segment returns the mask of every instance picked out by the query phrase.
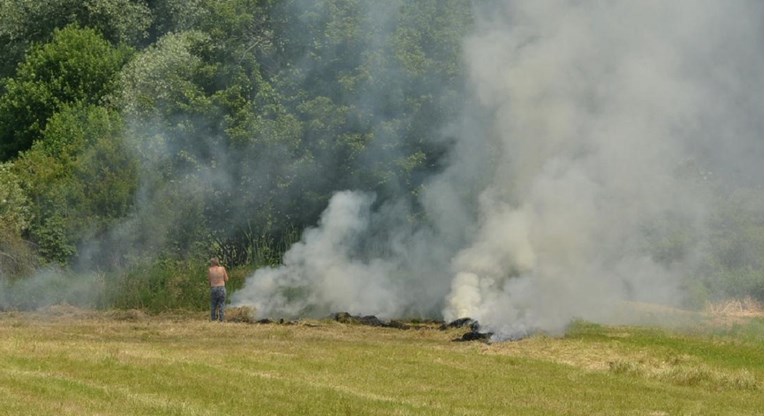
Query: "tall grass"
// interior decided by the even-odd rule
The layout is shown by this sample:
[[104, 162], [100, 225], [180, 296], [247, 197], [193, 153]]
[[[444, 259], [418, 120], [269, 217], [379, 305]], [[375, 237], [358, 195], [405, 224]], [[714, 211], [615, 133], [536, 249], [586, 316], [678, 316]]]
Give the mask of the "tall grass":
[[[202, 260], [162, 260], [136, 267], [124, 275], [115, 277], [107, 286], [107, 298], [111, 307], [122, 309], [139, 309], [151, 313], [156, 313], [174, 310], [203, 310], [209, 308], [209, 285], [207, 279], [207, 262]], [[243, 286], [246, 279], [253, 271], [252, 266], [240, 266], [227, 270], [230, 278], [227, 287], [230, 294]]]
[[108, 296], [114, 308], [133, 309], [140, 309], [154, 313], [180, 309], [199, 310], [209, 307], [209, 286], [206, 273], [206, 263], [202, 261], [161, 260], [135, 267], [122, 276], [115, 278], [107, 289]]
[[[109, 280], [106, 296], [110, 306], [123, 309], [140, 309], [153, 313], [177, 309], [200, 310], [209, 308], [209, 287], [207, 281], [207, 258], [198, 257], [190, 259], [160, 259], [136, 265], [124, 273]], [[296, 228], [290, 228], [279, 240], [264, 235], [252, 241], [251, 264], [230, 267], [228, 271], [230, 278], [227, 286], [230, 294], [242, 287], [247, 278], [257, 267], [272, 266], [280, 263], [284, 253], [300, 236]]]

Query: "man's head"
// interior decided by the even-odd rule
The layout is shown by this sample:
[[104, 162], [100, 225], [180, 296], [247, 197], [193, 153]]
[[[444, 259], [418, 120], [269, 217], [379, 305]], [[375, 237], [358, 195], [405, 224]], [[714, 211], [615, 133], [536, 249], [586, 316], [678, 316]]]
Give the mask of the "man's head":
[[219, 266], [219, 259], [216, 257], [212, 257], [210, 260], [210, 265], [213, 266]]

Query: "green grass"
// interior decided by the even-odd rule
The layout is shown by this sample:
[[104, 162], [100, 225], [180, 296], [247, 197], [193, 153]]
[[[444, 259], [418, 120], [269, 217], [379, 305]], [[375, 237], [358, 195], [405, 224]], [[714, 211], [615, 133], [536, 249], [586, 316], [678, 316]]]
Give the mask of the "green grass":
[[737, 326], [697, 326], [687, 330], [638, 327], [609, 327], [586, 323], [575, 323], [563, 338], [536, 336], [519, 341], [490, 344], [452, 342], [462, 331], [383, 329], [321, 321], [291, 326], [207, 322], [203, 313], [153, 317], [137, 314], [79, 312], [54, 315], [11, 313], [0, 314], [0, 414], [71, 415], [521, 415], [761, 415], [763, 411], [763, 351], [762, 318], [753, 318]]

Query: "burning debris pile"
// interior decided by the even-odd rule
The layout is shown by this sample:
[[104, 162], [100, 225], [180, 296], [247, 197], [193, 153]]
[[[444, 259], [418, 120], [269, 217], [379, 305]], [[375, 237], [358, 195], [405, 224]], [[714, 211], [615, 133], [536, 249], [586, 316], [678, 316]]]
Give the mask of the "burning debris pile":
[[471, 318], [461, 318], [448, 323], [441, 321], [433, 321], [425, 322], [425, 326], [402, 322], [397, 320], [384, 321], [373, 315], [361, 316], [355, 316], [345, 312], [340, 312], [332, 315], [332, 319], [341, 323], [356, 325], [364, 325], [376, 327], [394, 328], [403, 330], [412, 329], [419, 329], [438, 326], [438, 329], [442, 331], [459, 328], [468, 328], [469, 331], [452, 341], [458, 342], [479, 341], [490, 342], [495, 333], [491, 332], [482, 332], [480, 326], [479, 322]]
[[462, 337], [454, 339], [455, 342], [478, 341], [490, 342], [492, 340], [493, 332], [481, 332], [479, 322], [471, 318], [466, 317], [455, 320], [447, 324], [445, 322], [439, 329], [444, 330], [469, 327], [469, 331], [465, 333]]
[[347, 312], [339, 312], [332, 315], [333, 320], [341, 323], [359, 325], [364, 325], [376, 327], [392, 328], [405, 330], [414, 328], [414, 326], [406, 324], [400, 321], [394, 320], [388, 321], [386, 322], [373, 315], [361, 316], [354, 316]]
[[[329, 319], [342, 324], [377, 327], [382, 328], [391, 328], [403, 330], [417, 330], [428, 329], [445, 331], [455, 329], [465, 328], [469, 330], [461, 336], [451, 340], [455, 342], [482, 341], [487, 343], [499, 340], [508, 340], [504, 338], [497, 338], [493, 332], [481, 330], [481, 326], [478, 321], [468, 317], [457, 319], [448, 323], [436, 320], [414, 320], [410, 321], [394, 320], [383, 320], [374, 315], [353, 315], [347, 312], [337, 312], [330, 315]], [[256, 320], [254, 309], [245, 307], [227, 309], [226, 321], [231, 322], [258, 324], [293, 325], [304, 324], [299, 320], [288, 320], [282, 319], [274, 320], [266, 318]], [[520, 338], [510, 338], [509, 340], [516, 340]], [[305, 324], [310, 327], [316, 325]]]

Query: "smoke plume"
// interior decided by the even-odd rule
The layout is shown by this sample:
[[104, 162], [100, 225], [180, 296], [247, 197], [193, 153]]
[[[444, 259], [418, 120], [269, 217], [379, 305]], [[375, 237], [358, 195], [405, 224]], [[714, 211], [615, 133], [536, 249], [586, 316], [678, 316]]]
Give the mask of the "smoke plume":
[[[469, 95], [462, 119], [443, 129], [456, 137], [444, 170], [428, 180], [419, 200], [428, 220], [424, 226], [407, 222], [408, 208], [392, 199], [374, 205], [370, 195], [348, 191], [335, 194], [319, 224], [289, 250], [282, 267], [257, 271], [234, 297], [235, 303], [255, 305], [261, 315], [307, 315], [343, 310], [392, 316], [418, 313], [452, 319], [470, 316], [501, 338], [513, 338], [538, 330], [559, 334], [574, 317], [605, 321], [623, 301], [653, 302], [670, 305], [682, 303], [684, 286], [697, 264], [711, 195], [710, 177], [726, 186], [746, 181], [761, 189], [762, 149], [762, 80], [762, 3], [702, 1], [588, 2], [497, 1], [476, 8], [476, 30], [463, 44]], [[651, 238], [679, 224], [692, 233], [680, 256], [665, 260], [651, 252]]]

